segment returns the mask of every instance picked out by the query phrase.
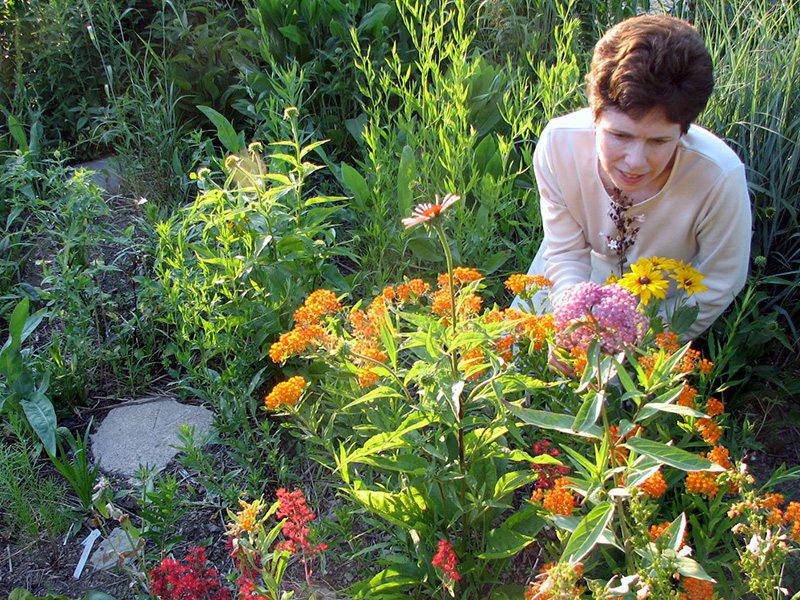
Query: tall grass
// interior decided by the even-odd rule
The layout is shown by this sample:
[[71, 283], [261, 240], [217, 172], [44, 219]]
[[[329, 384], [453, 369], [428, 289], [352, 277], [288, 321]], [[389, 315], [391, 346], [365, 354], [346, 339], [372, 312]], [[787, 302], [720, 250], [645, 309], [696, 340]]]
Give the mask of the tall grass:
[[800, 41], [800, 2], [793, 0], [784, 1], [760, 0], [732, 3], [721, 0], [707, 0], [696, 6], [695, 24], [706, 37], [717, 71], [717, 89], [701, 122], [729, 142], [746, 164], [753, 207], [753, 241], [754, 273], [758, 274], [770, 297], [764, 306], [764, 310], [777, 310], [784, 315], [786, 323], [795, 339], [798, 314], [798, 288], [797, 277], [800, 272], [800, 216], [798, 210], [800, 195]]

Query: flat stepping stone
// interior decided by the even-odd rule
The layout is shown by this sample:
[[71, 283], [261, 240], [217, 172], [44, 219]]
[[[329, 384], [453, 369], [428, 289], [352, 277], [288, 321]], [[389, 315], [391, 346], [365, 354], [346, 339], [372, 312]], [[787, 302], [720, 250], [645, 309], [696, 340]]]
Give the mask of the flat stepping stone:
[[91, 437], [93, 455], [104, 471], [117, 471], [131, 477], [143, 466], [158, 469], [165, 467], [179, 451], [172, 446], [180, 444], [178, 432], [181, 425], [193, 426], [198, 437], [211, 430], [214, 415], [206, 408], [178, 403], [174, 398], [165, 397], [154, 399], [138, 400], [112, 409]]

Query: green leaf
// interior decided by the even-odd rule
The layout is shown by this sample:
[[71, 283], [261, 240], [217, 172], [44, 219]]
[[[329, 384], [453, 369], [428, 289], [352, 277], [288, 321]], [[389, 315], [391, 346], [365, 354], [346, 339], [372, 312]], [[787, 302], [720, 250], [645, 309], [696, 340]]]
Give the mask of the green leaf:
[[357, 486], [351, 492], [357, 501], [363, 506], [390, 522], [404, 529], [414, 525], [425, 520], [424, 512], [429, 508], [423, 496], [416, 487], [407, 487], [399, 492], [388, 492], [376, 490], [358, 489], [359, 482], [354, 482]]
[[676, 447], [663, 444], [659, 442], [638, 437], [633, 437], [623, 445], [640, 454], [657, 460], [662, 463], [687, 472], [705, 471], [721, 472], [726, 470], [722, 467], [711, 461]]
[[514, 514], [503, 522], [500, 527], [491, 531], [487, 537], [486, 550], [477, 557], [482, 560], [490, 560], [507, 558], [516, 554], [534, 541], [536, 536], [547, 522], [539, 515], [537, 507], [532, 507]]
[[663, 412], [683, 415], [685, 416], [699, 418], [706, 418], [709, 416], [704, 413], [695, 409], [688, 407], [669, 403], [651, 402], [644, 406], [635, 419], [636, 423], [643, 421], [657, 412]]
[[564, 559], [573, 564], [577, 563], [590, 552], [599, 541], [614, 513], [614, 506], [606, 501], [594, 507], [583, 519], [570, 537], [562, 555]]
[[356, 209], [363, 211], [367, 210], [370, 195], [370, 191], [367, 183], [363, 176], [355, 169], [349, 165], [343, 162], [341, 165], [342, 169], [342, 175], [345, 183], [349, 188], [353, 195], [353, 203]]
[[307, 38], [300, 28], [295, 25], [290, 25], [286, 26], [280, 27], [278, 29], [285, 37], [299, 46], [308, 46], [310, 45]]
[[601, 413], [604, 398], [604, 394], [592, 391], [587, 396], [574, 419], [572, 426], [573, 429], [580, 432], [586, 432], [595, 424]]
[[377, 468], [389, 471], [395, 471], [413, 475], [421, 475], [426, 472], [428, 465], [428, 461], [421, 456], [408, 454], [402, 454], [395, 456], [388, 457], [376, 456], [368, 457], [362, 460], [363, 463], [372, 465]]
[[526, 423], [545, 429], [558, 431], [594, 439], [599, 439], [603, 436], [600, 428], [596, 426], [587, 427], [585, 431], [581, 431], [575, 430], [573, 426], [575, 418], [569, 415], [562, 414], [539, 410], [523, 408], [510, 403], [504, 400], [504, 403], [510, 412]]
[[245, 147], [243, 132], [240, 136], [238, 135], [233, 126], [224, 115], [207, 106], [199, 105], [197, 107], [214, 125], [217, 129], [217, 134], [220, 141], [223, 145], [231, 154], [236, 154]]
[[414, 202], [413, 185], [417, 177], [416, 160], [413, 149], [409, 145], [405, 145], [402, 151], [397, 177], [398, 206], [401, 216], [410, 216], [413, 210]]
[[383, 3], [377, 3], [374, 8], [364, 15], [358, 27], [359, 31], [372, 30], [375, 34], [381, 29], [386, 18], [392, 10], [392, 8], [389, 4]]
[[[577, 529], [581, 522], [581, 518], [562, 515], [552, 515], [549, 518], [557, 528], [567, 531], [573, 532]], [[599, 544], [610, 545], [622, 550], [624, 549], [620, 546], [612, 532], [608, 530], [603, 530], [597, 541]]]
[[26, 152], [30, 150], [28, 142], [22, 122], [12, 115], [8, 115], [7, 121], [10, 132], [14, 139], [17, 143], [21, 151]]
[[55, 455], [56, 451], [56, 435], [57, 419], [53, 405], [49, 398], [42, 391], [38, 390], [27, 399], [21, 399], [20, 402], [27, 419], [32, 428], [42, 442], [45, 448], [50, 454]]
[[686, 518], [685, 513], [681, 513], [660, 535], [669, 540], [668, 547], [677, 553], [683, 543], [684, 534], [686, 529]]
[[716, 580], [711, 577], [708, 574], [699, 563], [692, 559], [687, 557], [679, 557], [676, 561], [676, 568], [680, 575], [711, 582], [716, 583]]

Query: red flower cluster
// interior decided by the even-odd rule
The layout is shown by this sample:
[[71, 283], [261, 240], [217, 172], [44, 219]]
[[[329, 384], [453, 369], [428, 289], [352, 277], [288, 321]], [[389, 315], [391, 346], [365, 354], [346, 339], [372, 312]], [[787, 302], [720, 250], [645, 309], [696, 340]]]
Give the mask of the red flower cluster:
[[458, 559], [453, 549], [453, 544], [448, 540], [443, 540], [438, 541], [438, 550], [431, 563], [435, 567], [441, 567], [445, 578], [445, 584], [457, 582], [461, 579], [461, 575], [457, 572]]
[[[549, 489], [553, 488], [556, 479], [565, 475], [569, 472], [569, 468], [561, 465], [532, 463], [530, 467], [540, 475], [535, 484], [535, 489]], [[533, 448], [534, 453], [538, 455], [546, 454], [555, 457], [559, 456], [560, 452], [556, 449], [551, 447], [551, 442], [545, 439], [540, 442], [534, 443]]]
[[160, 565], [150, 571], [150, 588], [153, 595], [163, 600], [230, 600], [230, 591], [222, 586], [217, 578], [219, 574], [214, 568], [206, 568], [207, 560], [204, 547], [190, 548], [185, 565], [171, 558], [166, 558], [162, 560]]
[[318, 553], [327, 549], [327, 545], [323, 543], [314, 546], [307, 539], [309, 529], [305, 526], [316, 517], [308, 508], [302, 490], [289, 492], [284, 488], [277, 490], [276, 495], [280, 503], [277, 513], [277, 517], [287, 519], [282, 528], [282, 532], [288, 539], [278, 544], [277, 549], [295, 553], [299, 551], [303, 552], [305, 560], [314, 556]]

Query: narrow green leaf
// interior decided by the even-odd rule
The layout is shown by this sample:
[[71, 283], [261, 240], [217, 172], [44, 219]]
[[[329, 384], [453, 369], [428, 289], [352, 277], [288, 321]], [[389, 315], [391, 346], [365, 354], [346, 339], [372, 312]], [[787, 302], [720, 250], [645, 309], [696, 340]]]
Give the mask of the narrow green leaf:
[[594, 507], [583, 519], [570, 537], [564, 550], [562, 557], [572, 564], [577, 563], [590, 552], [599, 541], [614, 513], [614, 506], [606, 501]]
[[545, 429], [559, 431], [594, 439], [599, 439], [603, 436], [600, 428], [596, 426], [588, 426], [585, 431], [579, 431], [572, 428], [575, 420], [573, 416], [546, 411], [522, 408], [506, 401], [503, 401], [509, 411], [524, 422]]
[[572, 427], [575, 431], [584, 432], [588, 431], [595, 424], [601, 413], [604, 394], [593, 391], [589, 393], [580, 408], [573, 422]]
[[722, 472], [726, 469], [711, 461], [676, 447], [667, 445], [651, 440], [635, 437], [628, 440], [624, 445], [631, 450], [654, 459], [662, 463], [687, 472], [704, 471]]

